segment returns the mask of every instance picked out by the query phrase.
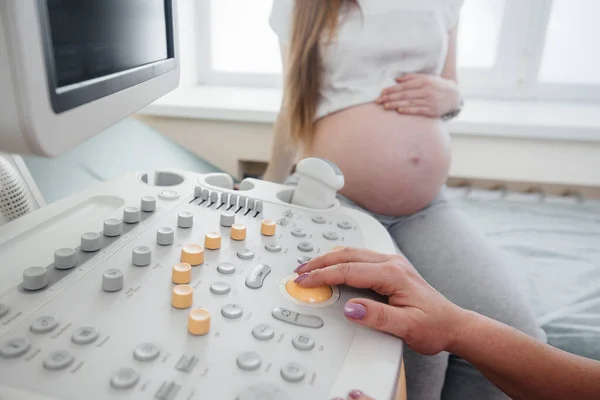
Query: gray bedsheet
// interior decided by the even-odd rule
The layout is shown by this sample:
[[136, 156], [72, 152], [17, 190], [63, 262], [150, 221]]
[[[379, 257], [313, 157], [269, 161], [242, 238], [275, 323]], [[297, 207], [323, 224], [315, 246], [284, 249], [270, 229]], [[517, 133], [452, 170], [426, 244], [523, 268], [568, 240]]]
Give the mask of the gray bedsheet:
[[546, 333], [550, 344], [569, 352], [600, 360], [600, 202], [582, 201], [576, 198], [543, 197], [539, 195], [525, 195], [478, 190], [458, 189], [448, 189], [449, 196], [487, 235], [493, 243], [503, 249], [508, 257], [507, 266], [530, 299], [540, 325]]

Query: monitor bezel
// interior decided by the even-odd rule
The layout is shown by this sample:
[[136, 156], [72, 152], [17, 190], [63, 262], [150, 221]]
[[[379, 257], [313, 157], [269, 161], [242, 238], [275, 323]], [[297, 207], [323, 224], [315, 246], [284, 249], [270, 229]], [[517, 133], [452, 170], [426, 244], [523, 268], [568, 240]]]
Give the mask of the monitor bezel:
[[177, 62], [175, 40], [173, 0], [164, 0], [167, 36], [167, 59], [158, 61], [123, 71], [60, 88], [56, 79], [51, 30], [47, 4], [47, 0], [37, 0], [40, 28], [43, 34], [43, 50], [50, 102], [55, 113], [59, 114], [146, 82], [177, 69]]

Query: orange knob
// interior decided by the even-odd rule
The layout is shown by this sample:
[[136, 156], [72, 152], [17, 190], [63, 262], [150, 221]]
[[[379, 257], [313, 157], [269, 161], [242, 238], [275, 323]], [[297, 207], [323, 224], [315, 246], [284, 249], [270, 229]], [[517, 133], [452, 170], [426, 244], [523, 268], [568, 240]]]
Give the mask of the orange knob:
[[261, 227], [261, 231], [262, 235], [267, 236], [274, 236], [276, 232], [276, 225], [274, 221], [268, 220], [263, 220], [262, 223]]
[[245, 240], [246, 236], [246, 226], [241, 224], [233, 224], [231, 228], [231, 239], [238, 241], [242, 241]]
[[292, 280], [289, 280], [286, 284], [285, 288], [288, 293], [294, 298], [302, 302], [307, 303], [320, 303], [324, 302], [328, 300], [332, 297], [333, 293], [331, 287], [326, 285], [313, 288], [304, 288], [300, 286]]
[[194, 309], [190, 311], [188, 319], [188, 333], [195, 335], [204, 335], [208, 333], [210, 329], [210, 325], [211, 317], [209, 312], [205, 309]]
[[215, 250], [220, 248], [221, 246], [221, 234], [216, 232], [210, 232], [205, 235], [205, 247], [206, 249]]
[[201, 265], [204, 261], [204, 249], [202, 245], [192, 244], [183, 246], [181, 252], [181, 256], [180, 261], [183, 263], [187, 263], [193, 266]]
[[191, 282], [191, 265], [187, 263], [181, 263], [175, 264], [172, 268], [172, 282], [178, 284], [187, 284]]
[[172, 295], [172, 306], [179, 309], [183, 309], [191, 307], [193, 300], [193, 288], [188, 285], [178, 285], [173, 288]]

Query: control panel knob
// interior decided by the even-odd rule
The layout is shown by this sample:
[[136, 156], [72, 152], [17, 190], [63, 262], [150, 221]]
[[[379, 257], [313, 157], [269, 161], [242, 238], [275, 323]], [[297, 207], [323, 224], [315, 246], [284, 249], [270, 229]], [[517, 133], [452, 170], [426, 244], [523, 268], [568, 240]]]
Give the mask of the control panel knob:
[[193, 226], [193, 214], [189, 212], [185, 211], [178, 213], [178, 227], [183, 228], [185, 229], [190, 228]]
[[119, 291], [123, 288], [124, 282], [124, 277], [122, 271], [115, 268], [111, 268], [104, 271], [102, 277], [102, 289], [107, 292], [114, 292]]
[[136, 246], [132, 251], [132, 261], [133, 265], [138, 266], [148, 266], [151, 262], [151, 249], [146, 246]]
[[135, 224], [140, 222], [141, 218], [141, 211], [139, 208], [135, 207], [126, 207], [123, 211], [123, 221], [126, 223], [131, 224]]
[[157, 231], [157, 244], [161, 245], [162, 246], [168, 246], [173, 244], [174, 240], [174, 233], [173, 229], [166, 227], [162, 227], [164, 228], [159, 228]]
[[294, 298], [302, 302], [307, 303], [321, 303], [330, 299], [333, 293], [331, 287], [326, 285], [314, 288], [304, 288], [300, 286], [292, 280], [289, 280], [285, 286], [286, 291]]
[[204, 249], [202, 245], [194, 244], [190, 244], [188, 245], [184, 245], [181, 252], [180, 262], [189, 264], [192, 266], [196, 266], [202, 264], [204, 261]]
[[230, 235], [232, 240], [238, 241], [242, 241], [246, 239], [246, 235], [247, 231], [246, 226], [241, 224], [233, 224], [231, 228], [231, 230]]
[[191, 270], [192, 268], [190, 264], [186, 263], [177, 263], [172, 268], [172, 282], [178, 284], [190, 284], [192, 276]]
[[229, 204], [232, 206], [234, 206], [238, 205], [238, 195], [234, 193], [233, 192], [230, 196], [229, 200]]
[[48, 285], [48, 273], [45, 267], [30, 267], [25, 269], [23, 273], [23, 280], [22, 284], [24, 289], [32, 291], [42, 289]]
[[119, 236], [122, 234], [123, 230], [123, 224], [121, 220], [113, 218], [104, 221], [104, 228], [103, 232], [105, 236], [110, 237], [114, 237]]
[[97, 251], [101, 248], [102, 240], [101, 236], [97, 233], [93, 232], [88, 232], [81, 235], [80, 247], [82, 251], [87, 252], [93, 252]]
[[261, 234], [265, 236], [274, 236], [276, 232], [276, 224], [274, 221], [270, 220], [263, 220], [261, 226]]
[[205, 309], [199, 308], [201, 309], [193, 309], [190, 313], [188, 319], [188, 332], [193, 335], [204, 335], [208, 333], [210, 329], [210, 325], [211, 319], [210, 313]]
[[154, 212], [156, 209], [156, 198], [152, 196], [145, 196], [141, 198], [141, 210], [145, 212]]
[[344, 186], [344, 177], [339, 167], [330, 161], [320, 158], [307, 158], [302, 160], [297, 164], [296, 171], [298, 178], [298, 183], [291, 200], [292, 204], [315, 209], [327, 209], [334, 205], [337, 192]]
[[74, 250], [69, 248], [62, 248], [64, 249], [59, 249], [55, 251], [54, 256], [54, 268], [61, 270], [67, 270], [75, 267], [76, 263], [75, 254]]
[[172, 306], [179, 309], [183, 309], [191, 307], [193, 303], [193, 289], [190, 285], [182, 284], [183, 285], [178, 285], [173, 288], [172, 293]]
[[212, 203], [216, 203], [218, 201], [219, 193], [217, 192], [211, 192], [210, 195], [210, 202]]
[[216, 250], [220, 248], [221, 246], [221, 234], [217, 232], [210, 232], [205, 234], [205, 248], [211, 250]]
[[263, 202], [257, 200], [254, 205], [254, 210], [258, 213], [262, 212], [263, 208]]
[[220, 225], [224, 227], [231, 227], [235, 222], [235, 213], [230, 211], [224, 211], [221, 213], [220, 220]]

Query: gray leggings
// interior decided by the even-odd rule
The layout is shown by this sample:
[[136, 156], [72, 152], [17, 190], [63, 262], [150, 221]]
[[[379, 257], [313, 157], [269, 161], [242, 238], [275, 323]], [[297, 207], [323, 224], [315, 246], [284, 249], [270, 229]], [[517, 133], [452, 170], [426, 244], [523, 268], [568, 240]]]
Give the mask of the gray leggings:
[[[426, 281], [451, 301], [458, 305], [509, 325], [541, 340], [546, 340], [543, 332], [537, 325], [529, 305], [502, 265], [506, 262], [501, 253], [488, 243], [484, 235], [472, 226], [466, 217], [440, 194], [429, 206], [411, 216], [393, 217], [371, 213], [343, 196], [338, 196], [343, 205], [358, 209], [373, 216], [385, 226], [395, 241], [402, 254], [407, 257]], [[434, 356], [422, 356], [406, 348], [404, 361], [406, 369], [408, 395], [411, 400], [429, 400], [438, 399], [449, 400], [482, 399], [487, 400], [508, 399], [468, 362], [445, 352]]]

